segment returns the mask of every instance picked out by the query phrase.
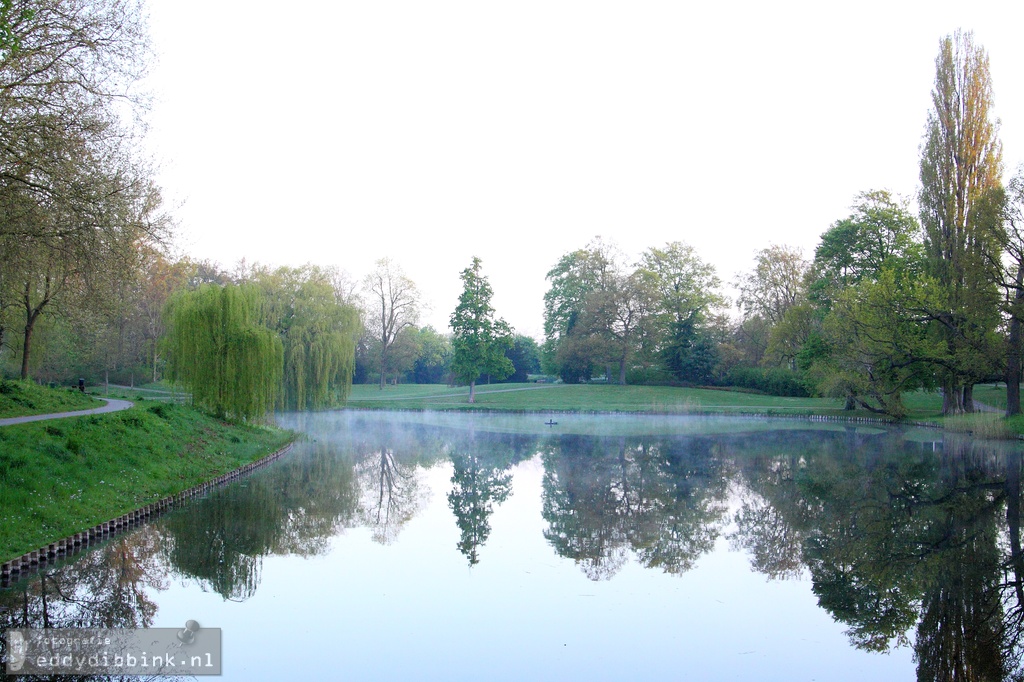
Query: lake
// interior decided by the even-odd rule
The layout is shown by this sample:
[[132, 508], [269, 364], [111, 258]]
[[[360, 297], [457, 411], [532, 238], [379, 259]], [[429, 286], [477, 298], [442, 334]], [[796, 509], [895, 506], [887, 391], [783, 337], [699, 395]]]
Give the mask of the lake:
[[281, 460], [165, 516], [0, 590], [0, 626], [9, 627], [183, 627], [187, 620], [222, 630], [224, 678], [235, 680], [326, 679], [377, 680], [618, 680], [651, 678], [709, 680], [825, 680], [1002, 679], [1020, 672], [1024, 621], [1024, 555], [1021, 551], [1021, 448], [1015, 444], [986, 442], [926, 429], [893, 429], [769, 419], [555, 415], [508, 415], [345, 411], [278, 415], [279, 423], [306, 436]]

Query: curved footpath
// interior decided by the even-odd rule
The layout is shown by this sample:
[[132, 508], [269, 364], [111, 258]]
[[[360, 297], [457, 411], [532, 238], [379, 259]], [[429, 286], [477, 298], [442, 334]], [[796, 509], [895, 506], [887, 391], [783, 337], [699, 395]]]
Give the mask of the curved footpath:
[[120, 411], [128, 409], [134, 405], [132, 401], [101, 398], [98, 398], [108, 403], [102, 407], [76, 411], [26, 416], [0, 419], [0, 426], [2, 426], [46, 420], [89, 415]]

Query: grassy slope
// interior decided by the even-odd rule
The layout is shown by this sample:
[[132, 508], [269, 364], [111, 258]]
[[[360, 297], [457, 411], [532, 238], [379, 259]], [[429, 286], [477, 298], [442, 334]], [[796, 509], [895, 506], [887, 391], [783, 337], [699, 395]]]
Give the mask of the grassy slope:
[[[478, 387], [475, 405], [467, 404], [468, 389], [434, 385], [410, 385], [388, 386], [382, 392], [377, 385], [355, 385], [348, 403], [349, 407], [392, 409], [473, 409], [563, 411], [608, 411], [669, 413], [714, 412], [748, 412], [790, 414], [821, 414], [865, 416], [878, 416], [866, 411], [844, 412], [842, 402], [835, 399], [777, 397], [734, 391], [647, 386], [533, 384], [497, 384]], [[906, 396], [906, 402], [912, 419], [932, 419], [938, 416], [942, 401], [937, 394], [916, 393]]]
[[215, 477], [281, 448], [293, 437], [291, 433], [263, 427], [235, 425], [218, 421], [190, 407], [149, 403], [116, 413], [0, 427], [0, 562]]
[[51, 389], [39, 386], [32, 382], [14, 381], [0, 381], [0, 418], [12, 417], [89, 409], [104, 406], [103, 402], [73, 389]]

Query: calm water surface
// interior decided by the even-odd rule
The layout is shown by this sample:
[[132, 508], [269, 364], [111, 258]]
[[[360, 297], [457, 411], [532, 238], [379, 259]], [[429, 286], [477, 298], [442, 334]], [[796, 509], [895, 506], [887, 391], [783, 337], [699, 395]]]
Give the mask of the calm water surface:
[[544, 426], [547, 417], [344, 412], [280, 416], [280, 423], [308, 435], [285, 459], [169, 515], [0, 592], [0, 626], [13, 627], [182, 627], [187, 619], [222, 629], [225, 679], [478, 680], [616, 680], [649, 678], [709, 680], [826, 680], [1001, 679], [1019, 671], [1024, 600], [1024, 561], [1020, 540], [1021, 455], [1019, 448], [919, 430], [887, 430], [741, 419], [589, 417], [560, 415], [556, 426]]

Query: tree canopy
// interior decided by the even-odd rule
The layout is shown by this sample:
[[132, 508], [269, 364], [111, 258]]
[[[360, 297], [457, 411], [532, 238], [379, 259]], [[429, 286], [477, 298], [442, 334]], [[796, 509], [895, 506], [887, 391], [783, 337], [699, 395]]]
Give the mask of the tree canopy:
[[463, 290], [456, 308], [450, 318], [450, 326], [453, 332], [451, 369], [455, 379], [470, 386], [469, 403], [475, 402], [475, 383], [483, 373], [499, 381], [513, 372], [513, 364], [504, 353], [513, 346], [512, 330], [504, 320], [496, 317], [491, 302], [493, 293], [487, 277], [482, 274], [480, 258], [474, 257], [470, 266], [461, 272]]
[[170, 376], [189, 388], [194, 403], [221, 417], [243, 420], [258, 419], [273, 409], [280, 389], [284, 356], [282, 342], [273, 332], [257, 323], [260, 301], [258, 289], [251, 285], [204, 285], [193, 291], [183, 291], [168, 303], [169, 326]]

